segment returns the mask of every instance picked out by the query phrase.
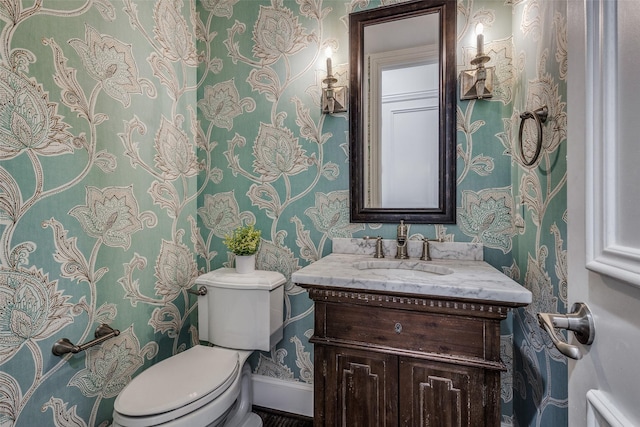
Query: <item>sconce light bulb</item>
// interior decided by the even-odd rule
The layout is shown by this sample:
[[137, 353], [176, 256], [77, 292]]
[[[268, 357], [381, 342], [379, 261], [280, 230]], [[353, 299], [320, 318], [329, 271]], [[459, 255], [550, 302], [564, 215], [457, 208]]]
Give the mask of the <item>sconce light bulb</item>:
[[478, 23], [476, 27], [477, 43], [477, 54], [478, 56], [483, 55], [484, 36], [483, 34], [484, 28], [482, 23]]
[[333, 53], [332, 50], [331, 46], [328, 46], [325, 51], [325, 55], [327, 58], [331, 58]]
[[332, 50], [330, 46], [326, 49], [325, 53], [327, 58], [326, 60], [327, 76], [330, 77], [332, 76], [332, 59], [331, 61], [332, 54]]

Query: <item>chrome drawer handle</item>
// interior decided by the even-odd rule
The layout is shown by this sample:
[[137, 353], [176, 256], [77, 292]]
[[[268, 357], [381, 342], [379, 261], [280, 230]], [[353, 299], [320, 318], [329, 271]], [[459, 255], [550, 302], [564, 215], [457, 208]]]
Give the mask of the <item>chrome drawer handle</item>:
[[399, 334], [402, 332], [402, 327], [401, 322], [400, 324], [399, 322], [395, 324], [395, 331], [398, 335]]

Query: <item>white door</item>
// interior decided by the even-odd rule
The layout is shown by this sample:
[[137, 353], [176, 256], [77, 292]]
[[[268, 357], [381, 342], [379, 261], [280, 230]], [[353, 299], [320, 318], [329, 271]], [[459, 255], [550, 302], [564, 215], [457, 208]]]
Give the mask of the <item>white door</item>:
[[583, 356], [580, 360], [569, 360], [569, 426], [640, 426], [640, 0], [568, 0], [568, 114], [568, 293], [569, 303], [585, 302], [593, 314], [596, 338], [591, 346], [579, 345], [571, 332], [567, 334], [569, 342], [578, 346]]
[[438, 175], [439, 163], [438, 157], [430, 154], [439, 151], [439, 142], [437, 137], [428, 138], [425, 143], [424, 136], [431, 136], [429, 129], [437, 129], [439, 117], [437, 92], [433, 91], [436, 96], [430, 97], [423, 93], [406, 96], [383, 97], [381, 106], [382, 138], [381, 148], [383, 162], [381, 168], [381, 208], [392, 208], [400, 206], [408, 208], [437, 208], [439, 204], [438, 192], [439, 188], [439, 180], [431, 178]]

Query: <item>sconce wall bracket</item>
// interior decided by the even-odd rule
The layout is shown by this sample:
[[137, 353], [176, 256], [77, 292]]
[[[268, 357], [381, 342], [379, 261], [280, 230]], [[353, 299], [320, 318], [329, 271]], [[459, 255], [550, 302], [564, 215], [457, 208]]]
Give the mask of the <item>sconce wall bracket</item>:
[[322, 89], [322, 99], [321, 101], [322, 113], [327, 114], [339, 113], [347, 111], [348, 93], [348, 88], [345, 86], [332, 86], [338, 80], [331, 76], [322, 81], [327, 83], [327, 87]]
[[495, 72], [494, 67], [489, 67], [479, 66], [478, 68], [469, 70], [463, 70], [460, 74], [460, 99], [463, 100], [478, 99], [491, 98], [493, 94], [494, 80], [494, 76]]

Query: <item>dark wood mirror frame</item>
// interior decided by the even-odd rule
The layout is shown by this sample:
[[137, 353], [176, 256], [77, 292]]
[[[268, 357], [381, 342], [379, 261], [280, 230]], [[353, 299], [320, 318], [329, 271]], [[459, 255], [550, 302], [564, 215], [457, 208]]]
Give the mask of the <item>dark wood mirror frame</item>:
[[[456, 215], [456, 84], [456, 0], [417, 0], [353, 13], [349, 15], [350, 65], [349, 145], [350, 149], [350, 222], [396, 223], [402, 220], [413, 223], [455, 223]], [[362, 80], [364, 71], [364, 31], [367, 26], [436, 12], [440, 12], [440, 38], [439, 42], [440, 70], [439, 121], [439, 192], [437, 208], [373, 208], [365, 206], [365, 163], [367, 158], [363, 141], [366, 122], [362, 117], [364, 97]], [[406, 184], [418, 187], [419, 183], [414, 182]]]

